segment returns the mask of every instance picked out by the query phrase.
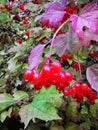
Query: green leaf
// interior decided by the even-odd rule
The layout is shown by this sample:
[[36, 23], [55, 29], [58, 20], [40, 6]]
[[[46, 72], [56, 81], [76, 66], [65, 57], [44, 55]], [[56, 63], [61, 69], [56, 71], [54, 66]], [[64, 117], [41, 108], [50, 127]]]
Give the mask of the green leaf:
[[6, 4], [7, 0], [1, 0], [0, 2], [2, 6]]
[[95, 117], [97, 116], [97, 112], [96, 109], [97, 107], [95, 103], [94, 105], [90, 105], [90, 111], [94, 118]]
[[8, 115], [9, 115], [9, 112], [7, 111], [5, 111], [1, 113], [0, 117], [0, 121], [3, 123]]
[[[42, 88], [40, 92], [36, 95], [31, 103], [32, 104], [25, 105], [27, 106], [22, 106], [22, 108], [21, 108], [19, 113], [21, 118], [21, 121], [24, 122], [25, 126], [25, 128], [26, 128], [30, 120], [36, 118], [47, 121], [51, 120], [55, 120], [60, 119], [60, 118], [57, 113], [57, 111], [55, 107], [58, 104], [53, 102], [55, 101], [52, 102], [50, 101], [51, 99], [57, 101], [55, 102], [59, 101], [60, 96], [61, 96], [54, 86], [53, 86], [48, 89]], [[61, 104], [59, 103], [58, 103], [59, 105]]]
[[28, 98], [28, 94], [26, 92], [22, 91], [16, 91], [13, 96], [14, 96], [14, 100], [17, 101], [18, 101]]
[[66, 113], [68, 116], [72, 116], [76, 115], [78, 111], [77, 108], [78, 105], [77, 102], [73, 101], [71, 101], [68, 105], [66, 109]]
[[85, 4], [90, 1], [88, 0], [78, 0], [78, 3], [81, 4]]
[[88, 114], [88, 110], [86, 106], [84, 105], [82, 105], [81, 114]]
[[0, 25], [8, 21], [9, 19], [9, 15], [8, 11], [4, 10], [3, 14], [0, 10]]
[[12, 105], [14, 102], [14, 101], [13, 97], [9, 94], [5, 94], [7, 93], [4, 94], [0, 94], [0, 111], [1, 111]]
[[48, 89], [42, 88], [40, 92], [38, 93], [40, 94], [37, 94], [32, 102], [32, 106], [34, 107], [35, 111], [37, 111], [40, 113], [38, 114], [37, 112], [35, 116], [38, 118], [42, 119], [43, 120], [47, 120], [45, 121], [56, 119], [60, 119], [58, 115], [57, 114], [56, 110], [54, 106], [55, 106], [55, 103], [53, 102], [50, 103], [49, 101], [51, 101], [51, 99], [56, 101], [57, 102], [61, 95], [60, 93], [59, 95], [59, 93], [54, 86], [52, 86]]
[[79, 130], [79, 128], [77, 124], [71, 122], [67, 124], [65, 128], [65, 130]]
[[23, 65], [17, 61], [19, 60], [15, 58], [13, 58], [9, 60], [8, 63], [8, 69], [10, 72], [14, 72], [18, 71], [18, 69]]

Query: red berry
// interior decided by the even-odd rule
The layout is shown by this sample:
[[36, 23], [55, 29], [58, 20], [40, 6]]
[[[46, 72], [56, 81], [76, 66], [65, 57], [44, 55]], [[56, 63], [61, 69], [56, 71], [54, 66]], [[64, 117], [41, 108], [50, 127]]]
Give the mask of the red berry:
[[29, 39], [30, 35], [30, 32], [26, 32], [25, 34]]
[[61, 70], [61, 64], [58, 62], [53, 62], [51, 65], [51, 71], [52, 71], [56, 73], [60, 72]]
[[31, 70], [27, 70], [24, 74], [24, 79], [27, 81], [31, 81], [32, 77], [32, 71]]
[[65, 76], [67, 81], [71, 81], [73, 78], [73, 76], [71, 72], [65, 72]]
[[25, 20], [23, 22], [24, 26], [25, 25], [29, 24], [29, 21]]
[[38, 85], [40, 83], [41, 79], [41, 78], [40, 74], [36, 72], [36, 73], [33, 74], [32, 79], [32, 84]]
[[8, 4], [5, 4], [6, 11], [7, 9], [9, 12], [10, 8]]
[[42, 87], [39, 83], [38, 85], [34, 85], [34, 89], [36, 90], [40, 90]]
[[20, 44], [22, 44], [22, 40], [21, 39], [17, 39], [17, 41], [16, 42]]
[[72, 92], [72, 90], [70, 89], [68, 90], [64, 90], [63, 94], [65, 95], [63, 96], [70, 96]]
[[79, 63], [77, 62], [73, 61], [72, 64], [72, 68], [76, 70], [77, 71], [79, 71], [79, 64], [80, 64], [80, 69], [83, 70], [84, 69], [84, 65], [82, 63], [77, 64]]
[[25, 10], [24, 5], [25, 4], [20, 4], [19, 6], [19, 10], [20, 8], [23, 12]]

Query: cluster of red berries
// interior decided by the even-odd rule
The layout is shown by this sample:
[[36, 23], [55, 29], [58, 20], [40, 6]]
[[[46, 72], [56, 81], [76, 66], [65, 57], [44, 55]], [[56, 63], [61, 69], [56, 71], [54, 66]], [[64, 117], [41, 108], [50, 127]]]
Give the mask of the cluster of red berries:
[[42, 87], [43, 85], [45, 88], [49, 88], [51, 85], [55, 85], [57, 90], [64, 91], [65, 87], [68, 87], [73, 78], [73, 76], [71, 72], [62, 72], [61, 69], [61, 64], [58, 62], [54, 62], [50, 65], [51, 64], [47, 65], [44, 65], [39, 73], [33, 70], [31, 71], [32, 70], [27, 70], [24, 74], [24, 79], [30, 83], [30, 84], [34, 84], [34, 88], [37, 90], [40, 90]]
[[73, 54], [63, 54], [60, 60], [61, 63], [65, 65], [68, 65], [69, 63], [69, 61], [71, 61], [70, 66], [77, 71], [79, 71], [79, 66], [82, 71], [84, 68], [84, 64], [79, 62], [79, 63], [75, 61], [72, 55]]
[[89, 101], [90, 104], [94, 104], [96, 99], [98, 98], [97, 94], [93, 91], [93, 89], [89, 87], [86, 83], [81, 83], [83, 84], [76, 83], [73, 87], [68, 90], [65, 90], [64, 92], [64, 96], [71, 96], [75, 99], [76, 99], [77, 102], [81, 103], [82, 102], [84, 97], [86, 97]]
[[93, 59], [97, 61], [98, 61], [98, 52], [94, 50], [92, 51], [90, 51], [89, 56]]

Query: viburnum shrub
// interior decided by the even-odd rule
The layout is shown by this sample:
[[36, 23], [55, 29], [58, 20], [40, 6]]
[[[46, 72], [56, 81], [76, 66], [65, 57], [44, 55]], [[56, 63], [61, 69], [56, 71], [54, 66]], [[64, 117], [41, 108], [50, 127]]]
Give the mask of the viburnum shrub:
[[74, 130], [87, 130], [98, 129], [97, 121], [98, 117], [98, 49], [98, 2], [94, 0], [47, 0], [1, 0], [0, 3], [0, 100], [0, 121], [5, 124], [9, 124], [8, 120], [13, 119], [17, 120], [23, 124], [19, 129], [23, 126], [23, 129], [29, 129], [29, 122], [33, 119], [33, 126], [30, 125], [31, 129], [47, 129], [52, 130], [56, 129], [69, 130], [69, 129]]

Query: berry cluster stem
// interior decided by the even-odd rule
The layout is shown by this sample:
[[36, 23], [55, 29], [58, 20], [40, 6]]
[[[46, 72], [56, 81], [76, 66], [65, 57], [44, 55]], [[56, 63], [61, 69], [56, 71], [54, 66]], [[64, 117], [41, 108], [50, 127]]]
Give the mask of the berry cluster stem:
[[56, 31], [53, 36], [52, 41], [51, 39], [50, 51], [48, 57], [51, 57], [52, 51], [52, 49], [54, 45], [54, 41], [57, 35], [60, 30], [69, 20], [68, 18], [68, 20], [61, 24], [60, 26]]

